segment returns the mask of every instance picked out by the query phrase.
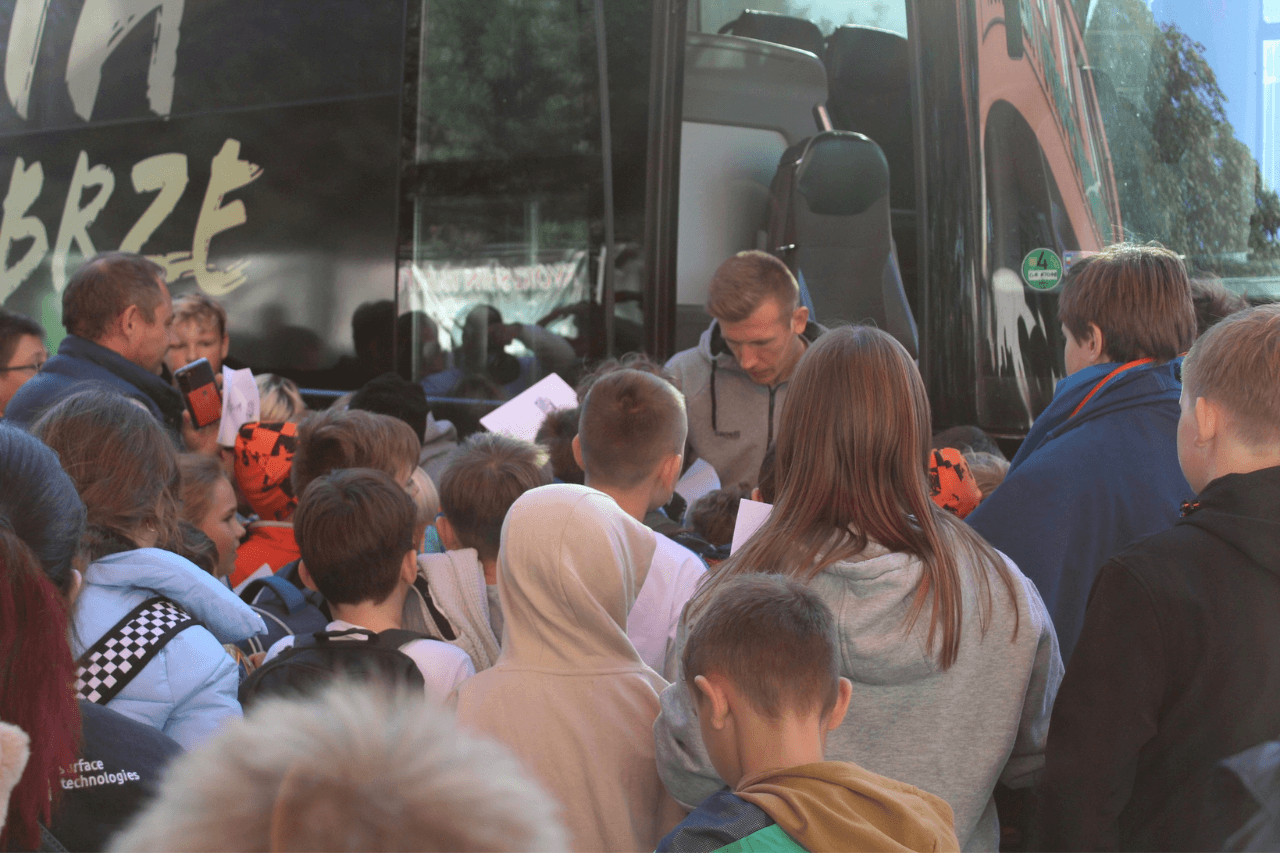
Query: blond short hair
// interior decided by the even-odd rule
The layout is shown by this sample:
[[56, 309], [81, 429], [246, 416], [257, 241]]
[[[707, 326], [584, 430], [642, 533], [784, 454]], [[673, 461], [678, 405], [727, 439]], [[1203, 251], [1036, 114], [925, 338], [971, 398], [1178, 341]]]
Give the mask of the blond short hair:
[[215, 300], [200, 292], [193, 292], [184, 294], [173, 299], [173, 321], [175, 325], [187, 322], [194, 322], [201, 327], [212, 326], [223, 339], [227, 336], [227, 314], [225, 308]]
[[1184, 389], [1189, 398], [1203, 397], [1219, 404], [1227, 410], [1231, 428], [1240, 439], [1256, 447], [1280, 445], [1280, 303], [1252, 308], [1232, 315], [1213, 326], [1193, 345], [1183, 364]]
[[568, 849], [568, 837], [555, 815], [558, 808], [502, 746], [458, 729], [448, 712], [418, 696], [391, 696], [357, 684], [338, 684], [313, 699], [275, 699], [262, 702], [244, 719], [231, 722], [199, 749], [176, 760], [164, 778], [159, 798], [112, 844], [115, 851], [436, 851], [511, 851]]
[[797, 308], [799, 301], [799, 285], [786, 264], [774, 256], [761, 251], [752, 250], [738, 253], [721, 264], [713, 275], [708, 290], [706, 310], [712, 317], [725, 322], [739, 322], [745, 320], [768, 299], [774, 299], [785, 317]]
[[260, 421], [265, 423], [300, 422], [305, 416], [308, 410], [294, 380], [265, 372], [254, 377], [260, 396]]

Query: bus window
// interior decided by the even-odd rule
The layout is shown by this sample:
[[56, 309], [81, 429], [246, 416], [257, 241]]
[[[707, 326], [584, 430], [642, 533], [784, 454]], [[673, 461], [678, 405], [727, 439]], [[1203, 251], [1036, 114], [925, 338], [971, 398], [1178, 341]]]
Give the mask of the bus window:
[[[916, 239], [915, 180], [905, 2], [767, 2], [746, 6], [739, 0], [693, 0], [686, 43], [680, 183], [680, 231], [677, 258], [677, 350], [693, 345], [709, 321], [702, 309], [708, 282], [717, 265], [734, 252], [760, 248], [784, 258], [801, 279], [802, 294], [819, 322], [884, 318], [883, 302], [895, 303], [887, 312], [903, 319], [895, 325], [910, 348], [917, 346], [910, 315], [915, 299]], [[790, 237], [772, 246], [768, 240], [789, 230], [769, 221], [770, 212], [787, 208], [788, 199], [770, 199], [771, 191], [798, 185], [781, 180], [783, 153], [801, 155], [801, 142], [832, 129], [863, 133], [879, 146], [888, 161], [888, 200], [883, 226], [859, 222], [842, 238], [839, 224], [823, 226], [819, 245], [806, 247]], [[889, 247], [883, 276], [877, 261], [867, 264], [873, 276], [838, 273], [845, 265], [819, 262], [810, 250], [811, 274], [822, 268], [824, 280], [806, 281], [800, 258], [811, 248], [834, 259], [843, 241]], [[863, 175], [841, 175], [857, 186]], [[882, 229], [882, 238], [864, 231]]]
[[1117, 185], [1125, 239], [1143, 241], [1156, 240], [1183, 255], [1193, 276], [1219, 278], [1226, 287], [1254, 299], [1280, 299], [1280, 157], [1280, 99], [1276, 82], [1280, 74], [1280, 17], [1272, 0], [1248, 0], [1226, 4], [1156, 0], [1150, 4], [1101, 0], [1090, 7], [1085, 28], [1085, 40]]
[[644, 314], [640, 299], [639, 248], [643, 235], [650, 11], [645, 4], [603, 4], [609, 93], [615, 239], [606, 259], [604, 169], [597, 22], [591, 5], [563, 0], [533, 4], [507, 0], [420, 1], [419, 54], [412, 76], [417, 90], [415, 118], [405, 141], [399, 303], [404, 370], [435, 396], [477, 396], [503, 400], [553, 371], [572, 383], [585, 362], [606, 356], [603, 298], [604, 265], [609, 263], [617, 308], [613, 319], [614, 353], [642, 348]]

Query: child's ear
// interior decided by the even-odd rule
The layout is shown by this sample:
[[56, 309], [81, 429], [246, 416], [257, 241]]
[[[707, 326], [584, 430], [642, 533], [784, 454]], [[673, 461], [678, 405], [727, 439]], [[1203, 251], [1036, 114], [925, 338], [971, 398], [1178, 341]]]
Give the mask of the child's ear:
[[401, 580], [407, 584], [413, 584], [417, 576], [418, 567], [416, 550], [409, 550], [404, 556], [401, 567]]
[[446, 551], [453, 551], [461, 549], [461, 544], [458, 540], [456, 532], [447, 516], [440, 514], [437, 518], [435, 523], [437, 531], [441, 544]]
[[683, 460], [683, 453], [673, 453], [665, 458], [659, 470], [660, 480], [664, 490], [673, 490], [680, 477]]
[[572, 440], [571, 445], [574, 459], [580, 469], [585, 470], [585, 466], [583, 462], [583, 458], [579, 436], [575, 435]]
[[313, 579], [304, 561], [300, 560], [298, 566], [298, 571], [299, 577], [306, 588], [313, 591], [318, 591]]
[[1204, 444], [1216, 438], [1219, 431], [1222, 419], [1222, 414], [1219, 406], [1203, 397], [1196, 397], [1194, 404], [1194, 414], [1197, 444]]
[[823, 726], [824, 730], [828, 732], [838, 728], [842, 723], [847, 712], [851, 700], [852, 684], [848, 678], [840, 677], [838, 681], [838, 691], [836, 701], [832, 709], [827, 716]]
[[694, 697], [700, 716], [705, 712], [713, 729], [720, 730], [724, 729], [728, 721], [729, 713], [729, 706], [728, 697], [722, 684], [712, 681], [703, 675], [696, 675], [693, 681], [694, 689], [701, 697], [701, 702], [698, 695]]

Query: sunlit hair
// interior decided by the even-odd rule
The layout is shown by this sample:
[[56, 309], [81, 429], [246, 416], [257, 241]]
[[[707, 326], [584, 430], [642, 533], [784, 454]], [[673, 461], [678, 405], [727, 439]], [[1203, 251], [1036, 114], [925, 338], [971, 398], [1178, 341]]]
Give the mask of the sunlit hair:
[[32, 433], [55, 451], [84, 503], [88, 516], [86, 543], [90, 560], [136, 547], [135, 537], [141, 529], [154, 530], [159, 544], [174, 541], [178, 516], [180, 480], [176, 451], [168, 435], [152, 415], [122, 395], [107, 390], [91, 389], [72, 394], [47, 411], [33, 426]]
[[558, 806], [500, 744], [459, 729], [448, 711], [423, 699], [422, 691], [390, 697], [365, 685], [337, 684], [315, 699], [266, 699], [244, 719], [231, 722], [199, 749], [176, 760], [151, 806], [113, 845], [115, 851], [310, 851], [517, 851], [569, 849], [569, 838], [556, 817]]
[[312, 480], [338, 469], [349, 468], [369, 468], [380, 471], [397, 480], [406, 476], [417, 463], [421, 447], [420, 439], [406, 423], [394, 417], [358, 410], [343, 410], [329, 409], [309, 415], [299, 426], [297, 446], [291, 471], [294, 493], [300, 497]]
[[255, 382], [259, 390], [260, 398], [260, 421], [265, 423], [278, 422], [290, 422], [297, 423], [303, 419], [307, 413], [307, 408], [296, 384], [290, 379], [269, 373], [255, 375]]
[[910, 354], [889, 334], [871, 327], [853, 326], [830, 330], [810, 346], [796, 367], [783, 408], [776, 444], [777, 493], [774, 510], [745, 546], [723, 563], [695, 598], [695, 612], [724, 579], [748, 572], [777, 572], [808, 581], [831, 564], [856, 557], [873, 541], [893, 552], [909, 553], [922, 561], [922, 577], [905, 620], [908, 628], [929, 608], [928, 648], [944, 670], [954, 663], [959, 648], [963, 614], [961, 567], [973, 565], [983, 595], [979, 603], [981, 628], [985, 633], [993, 604], [989, 576], [996, 573], [1016, 604], [1015, 580], [998, 554], [964, 523], [931, 502], [926, 476], [930, 437], [930, 410], [924, 386]]
[[417, 511], [415, 529], [419, 536], [427, 526], [433, 524], [441, 509], [439, 493], [434, 483], [421, 467], [415, 467], [412, 472], [410, 494], [414, 502]]
[[203, 293], [197, 291], [184, 294], [173, 299], [173, 324], [176, 325], [187, 322], [194, 322], [201, 327], [211, 327], [221, 339], [227, 337], [227, 314], [225, 308], [219, 303]]
[[103, 252], [88, 260], [72, 274], [62, 294], [62, 322], [68, 333], [93, 341], [99, 340], [106, 335], [113, 321], [132, 305], [136, 305], [146, 323], [154, 323], [156, 310], [164, 300], [161, 282], [166, 278], [164, 268], [140, 255], [124, 252]]
[[219, 479], [229, 480], [219, 460], [202, 454], [185, 453], [179, 455], [180, 486], [180, 518], [198, 527], [208, 514], [212, 506], [213, 490]]
[[10, 796], [7, 820], [0, 832], [0, 850], [19, 849], [35, 850], [40, 845], [39, 823], [49, 824], [53, 809], [60, 799], [60, 768], [70, 766], [76, 759], [80, 734], [80, 716], [73, 685], [76, 669], [69, 645], [67, 603], [42, 571], [31, 551], [18, 537], [5, 518], [0, 515], [0, 719], [17, 726], [30, 736], [30, 755], [24, 772]]
[[543, 449], [527, 441], [494, 433], [477, 433], [466, 440], [452, 453], [440, 479], [439, 495], [442, 508], [463, 548], [476, 548], [481, 561], [497, 559], [503, 522], [512, 504], [525, 492], [551, 483], [551, 475], [546, 469], [547, 455]]
[[581, 405], [578, 435], [585, 473], [593, 482], [625, 488], [635, 487], [650, 477], [669, 456], [683, 453], [688, 426], [684, 397], [672, 384], [659, 377], [635, 369], [623, 369], [606, 374], [593, 384]]
[[1250, 309], [1232, 315], [1209, 329], [1194, 345], [1184, 361], [1182, 373], [1185, 393], [1188, 398], [1204, 397], [1217, 403], [1227, 410], [1230, 428], [1244, 441], [1258, 448], [1280, 445], [1280, 303]]
[[1187, 351], [1196, 335], [1196, 321], [1189, 281], [1184, 263], [1176, 253], [1157, 245], [1117, 244], [1075, 263], [1064, 278], [1058, 308], [1060, 321], [1078, 342], [1091, 338], [1089, 324], [1096, 324], [1104, 336], [1104, 353], [1114, 362], [1127, 362], [1143, 358], [1168, 361]]
[[745, 320], [769, 298], [777, 302], [783, 319], [787, 321], [799, 302], [799, 285], [786, 264], [777, 258], [762, 251], [751, 250], [738, 253], [718, 266], [709, 284], [706, 311], [713, 317], [724, 322], [739, 322]]
[[835, 617], [820, 596], [798, 581], [775, 574], [753, 573], [731, 577], [719, 585], [704, 615], [690, 627], [682, 655], [682, 672], [694, 695], [700, 695], [693, 685], [695, 676], [717, 674], [729, 680], [758, 713], [775, 720], [790, 711], [809, 713], [816, 709], [824, 716], [834, 707], [839, 691], [839, 633]]

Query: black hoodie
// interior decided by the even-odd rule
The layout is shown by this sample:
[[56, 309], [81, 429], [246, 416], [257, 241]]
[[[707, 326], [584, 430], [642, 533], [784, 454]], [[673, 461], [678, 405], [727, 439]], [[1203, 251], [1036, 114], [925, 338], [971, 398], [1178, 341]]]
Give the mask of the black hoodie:
[[1204, 844], [1205, 794], [1214, 766], [1221, 760], [1280, 734], [1280, 466], [1244, 474], [1230, 474], [1209, 483], [1172, 529], [1136, 542], [1104, 564], [1092, 589], [1081, 635], [1057, 696], [1050, 727], [1044, 777], [1040, 847], [1049, 850], [1181, 850]]

